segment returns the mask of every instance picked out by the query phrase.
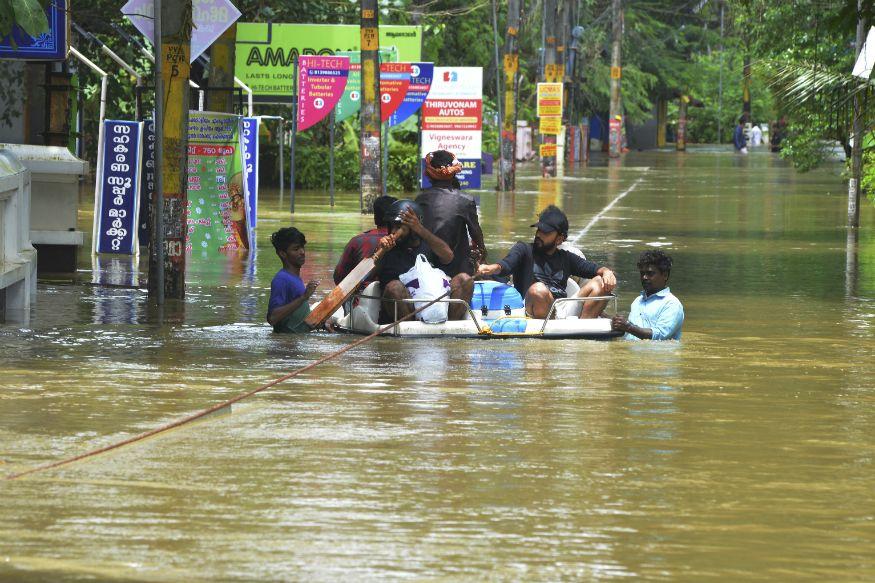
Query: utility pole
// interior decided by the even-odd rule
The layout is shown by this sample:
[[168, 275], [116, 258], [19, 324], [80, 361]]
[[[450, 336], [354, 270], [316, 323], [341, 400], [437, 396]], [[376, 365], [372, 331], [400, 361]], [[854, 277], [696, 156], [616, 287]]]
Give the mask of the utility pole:
[[[501, 69], [498, 36], [498, 18], [497, 13], [496, 0], [492, 0], [493, 31], [495, 60], [495, 72], [496, 94], [495, 98], [497, 114], [497, 121], [496, 128], [498, 135], [498, 158], [500, 162], [503, 149], [503, 123], [501, 101], [501, 84], [500, 80], [501, 74]], [[504, 174], [499, 170], [497, 173], [497, 190], [503, 192], [507, 190], [504, 181]]]
[[214, 42], [210, 49], [210, 61], [209, 88], [206, 107], [210, 111], [230, 113], [234, 113], [234, 89], [235, 61], [236, 23], [234, 23]]
[[744, 118], [744, 123], [751, 123], [751, 96], [750, 92], [751, 84], [751, 70], [750, 47], [750, 42], [749, 37], [745, 34], [745, 50], [743, 58], [742, 101], [742, 115]]
[[[862, 140], [864, 129], [862, 116], [863, 112], [862, 96], [858, 90], [853, 97], [853, 138], [851, 154], [851, 176], [849, 180], [848, 203], [848, 228], [855, 229], [859, 227], [860, 217], [860, 184], [862, 172]], [[855, 60], [858, 59], [864, 44], [868, 27], [863, 14], [863, 0], [857, 0], [857, 24], [855, 50]]]
[[[558, 61], [557, 54], [557, 9], [558, 0], [544, 0], [544, 7], [543, 34], [544, 44], [542, 82], [559, 82], [557, 67]], [[555, 177], [557, 172], [557, 155], [541, 156], [541, 171], [543, 176]], [[541, 145], [552, 144], [556, 147], [557, 135], [546, 135], [542, 133], [540, 137]]]
[[160, 71], [156, 85], [156, 138], [158, 142], [156, 150], [157, 171], [160, 175], [155, 207], [150, 256], [149, 294], [162, 304], [165, 296], [176, 299], [185, 299], [185, 264], [187, 157], [190, 64], [190, 48], [192, 21], [192, 0], [162, 1], [156, 0], [156, 38], [159, 47], [156, 71]]
[[723, 70], [724, 48], [723, 40], [724, 38], [724, 2], [720, 0], [719, 5], [720, 34], [719, 51], [720, 55], [719, 62], [718, 99], [717, 134], [717, 144], [722, 143], [722, 110], [723, 88]]
[[502, 185], [505, 191], [515, 189], [515, 165], [516, 131], [517, 114], [516, 109], [516, 89], [519, 55], [519, 43], [521, 0], [508, 0], [507, 24], [504, 48], [503, 67], [505, 76], [504, 97], [504, 118], [501, 130], [503, 138], [499, 165], [499, 172], [502, 177]]
[[381, 124], [381, 114], [379, 69], [378, 0], [361, 0], [361, 64], [362, 86], [360, 118], [361, 122], [360, 137], [361, 172], [360, 183], [362, 200], [360, 204], [362, 213], [372, 213], [374, 200], [381, 194], [382, 188]]
[[621, 83], [622, 70], [621, 63], [621, 52], [623, 29], [623, 16], [621, 0], [612, 0], [612, 47], [609, 126], [609, 156], [613, 158], [619, 157], [622, 149], [622, 118]]

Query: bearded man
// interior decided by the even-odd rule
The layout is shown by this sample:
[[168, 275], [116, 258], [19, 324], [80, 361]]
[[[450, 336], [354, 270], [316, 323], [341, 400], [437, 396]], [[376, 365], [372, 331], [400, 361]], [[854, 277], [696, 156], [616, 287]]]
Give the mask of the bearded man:
[[[530, 226], [537, 229], [532, 243], [518, 242], [513, 246], [507, 256], [497, 263], [481, 265], [476, 273], [480, 276], [512, 275], [514, 285], [524, 298], [527, 316], [534, 318], [546, 318], [555, 299], [567, 297], [566, 287], [569, 276], [576, 276], [590, 279], [575, 296], [581, 298], [607, 296], [616, 286], [616, 277], [610, 269], [583, 258], [560, 247], [568, 236], [568, 222], [566, 214], [551, 204], [540, 215], [537, 222]], [[594, 318], [600, 316], [609, 300], [605, 299], [582, 302], [568, 302], [560, 304], [563, 309], [557, 309], [556, 318], [569, 315], [575, 304], [584, 303], [580, 313], [580, 318]]]

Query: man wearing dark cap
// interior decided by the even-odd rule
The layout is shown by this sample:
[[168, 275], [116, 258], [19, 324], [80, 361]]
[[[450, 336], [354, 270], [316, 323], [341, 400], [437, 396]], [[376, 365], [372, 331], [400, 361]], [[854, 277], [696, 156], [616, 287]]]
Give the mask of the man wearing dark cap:
[[[532, 318], [546, 318], [554, 299], [566, 298], [566, 288], [569, 275], [589, 278], [588, 282], [581, 288], [576, 297], [594, 297], [608, 295], [616, 287], [616, 277], [610, 269], [590, 261], [559, 247], [566, 239], [568, 232], [567, 216], [557, 207], [550, 205], [540, 215], [537, 222], [531, 226], [537, 229], [533, 243], [517, 242], [505, 258], [494, 264], [481, 265], [478, 271], [479, 276], [512, 275], [514, 286], [525, 299], [526, 313]], [[599, 316], [607, 303], [607, 299], [583, 302], [580, 318], [593, 318]], [[566, 312], [557, 310], [559, 318]]]
[[438, 150], [425, 156], [425, 172], [431, 183], [431, 187], [425, 190], [415, 199], [423, 211], [423, 223], [426, 228], [448, 244], [453, 251], [454, 257], [451, 263], [442, 268], [452, 278], [461, 272], [471, 276], [476, 272], [472, 256], [471, 242], [474, 246], [474, 255], [478, 261], [485, 259], [486, 254], [483, 233], [478, 220], [476, 204], [472, 198], [462, 193], [456, 175], [462, 170], [462, 166], [452, 153], [444, 150]]
[[[374, 200], [374, 218], [375, 228], [355, 236], [348, 242], [338, 263], [333, 273], [334, 283], [338, 284], [364, 259], [371, 256], [377, 249], [380, 240], [389, 234], [388, 225], [385, 221], [385, 216], [397, 198], [389, 196], [381, 196]], [[371, 275], [363, 282], [366, 284], [376, 280], [375, 275]]]

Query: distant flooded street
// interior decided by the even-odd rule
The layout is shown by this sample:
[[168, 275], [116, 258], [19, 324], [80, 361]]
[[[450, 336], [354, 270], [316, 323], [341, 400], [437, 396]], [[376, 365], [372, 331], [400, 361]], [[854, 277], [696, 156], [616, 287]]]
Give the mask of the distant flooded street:
[[[582, 580], [636, 577], [661, 580], [865, 580], [875, 573], [875, 211], [865, 202], [859, 242], [847, 240], [846, 185], [837, 165], [803, 175], [764, 151], [741, 157], [725, 149], [694, 148], [683, 156], [670, 152], [629, 153], [618, 166], [601, 157], [557, 180], [542, 179], [525, 165], [514, 194], [476, 193], [491, 260], [501, 258], [516, 240], [531, 240], [534, 218], [548, 203], [563, 207], [571, 222], [569, 237], [592, 259], [617, 271], [620, 310], [625, 313], [640, 290], [635, 260], [647, 246], [664, 248], [674, 259], [670, 288], [685, 304], [683, 343], [381, 338], [208, 419], [102, 456], [0, 485], [0, 581], [250, 581], [414, 579]], [[255, 253], [216, 264], [190, 261], [187, 302], [155, 309], [129, 260], [92, 264], [89, 240], [80, 257], [81, 283], [41, 283], [30, 323], [0, 323], [0, 476], [77, 454], [166, 423], [271, 380], [356, 340], [347, 334], [274, 335], [265, 320], [271, 278], [281, 266], [268, 240], [273, 231], [289, 224], [288, 195], [262, 189]], [[331, 273], [347, 240], [372, 222], [360, 214], [358, 193], [337, 193], [338, 206], [328, 209], [328, 193], [298, 192], [293, 222], [308, 238], [303, 278], [322, 278], [317, 298], [328, 291]], [[79, 229], [91, 233], [91, 192], [83, 188]]]

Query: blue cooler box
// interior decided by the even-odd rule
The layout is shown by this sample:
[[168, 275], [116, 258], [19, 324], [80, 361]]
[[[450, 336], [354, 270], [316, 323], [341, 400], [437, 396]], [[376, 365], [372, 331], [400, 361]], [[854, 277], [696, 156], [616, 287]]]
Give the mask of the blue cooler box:
[[474, 290], [471, 305], [472, 310], [482, 315], [485, 306], [486, 311], [485, 319], [493, 319], [508, 315], [520, 316], [524, 314], [524, 301], [518, 291], [512, 286], [495, 281], [486, 280], [475, 282]]

